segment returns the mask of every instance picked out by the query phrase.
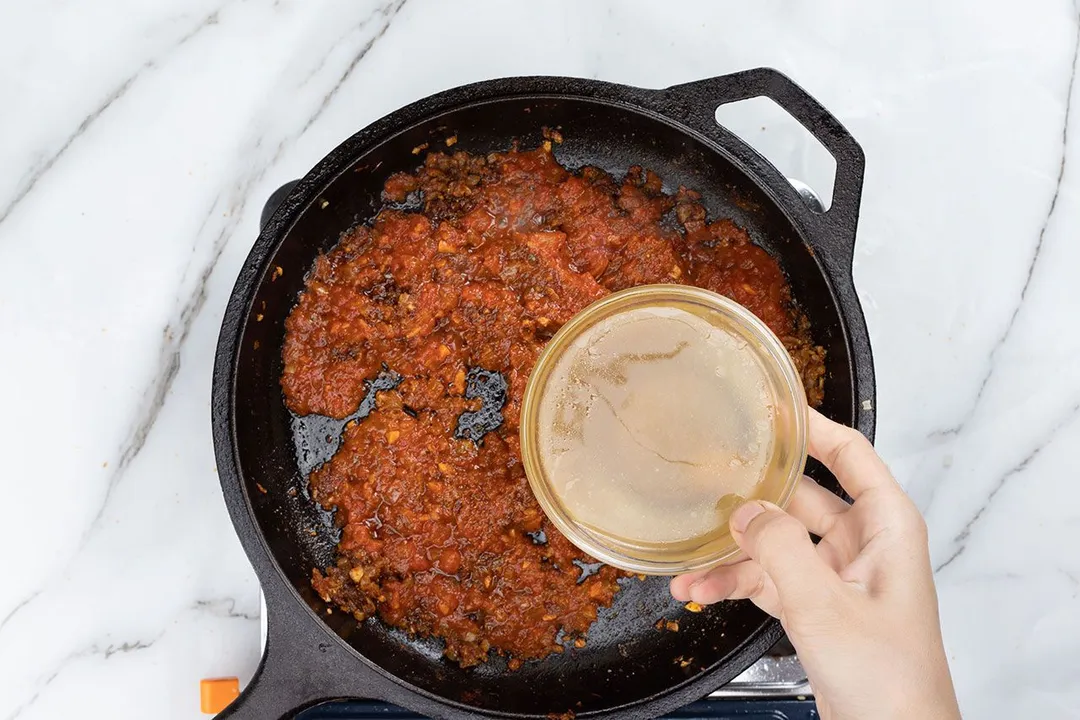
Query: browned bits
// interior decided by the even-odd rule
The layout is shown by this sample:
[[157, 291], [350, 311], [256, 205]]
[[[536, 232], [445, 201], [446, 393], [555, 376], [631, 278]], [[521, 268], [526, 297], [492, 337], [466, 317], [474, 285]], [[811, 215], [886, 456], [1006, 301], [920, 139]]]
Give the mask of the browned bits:
[[673, 620], [669, 620], [665, 622], [665, 627], [668, 631], [673, 632], [679, 632], [679, 623]]
[[272, 282], [282, 276], [284, 272], [282, 267], [275, 265], [271, 275], [271, 280]]
[[561, 144], [564, 139], [561, 133], [558, 129], [550, 128], [546, 126], [542, 128], [542, 135], [545, 140], [550, 140], [557, 144]]
[[695, 613], [699, 613], [703, 611], [703, 606], [696, 602], [690, 601], [685, 604], [685, 608], [690, 612]]
[[255, 317], [256, 322], [260, 322], [264, 319], [264, 315], [261, 313], [257, 313]]
[[454, 135], [445, 139], [445, 143], [447, 147], [451, 147], [457, 143], [458, 139], [456, 135]]
[[256, 483], [256, 487], [260, 493], [265, 494], [268, 492], [266, 488], [259, 483]]
[[364, 572], [363, 568], [359, 567], [354, 567], [349, 571], [349, 575], [353, 582], [358, 583], [361, 581], [364, 576]]
[[575, 639], [573, 644], [577, 648], [584, 648], [586, 645], [586, 639], [578, 637], [580, 638]]
[[329, 201], [325, 199], [321, 199], [320, 202], [320, 209], [325, 209], [330, 205]]
[[429, 143], [423, 143], [415, 147], [411, 151], [413, 155], [418, 155], [429, 147]]

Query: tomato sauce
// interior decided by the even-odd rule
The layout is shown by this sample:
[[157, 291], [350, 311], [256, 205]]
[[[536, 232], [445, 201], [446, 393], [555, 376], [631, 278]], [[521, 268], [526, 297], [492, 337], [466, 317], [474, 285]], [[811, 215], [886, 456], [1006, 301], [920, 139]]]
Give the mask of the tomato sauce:
[[[380, 392], [371, 415], [347, 426], [338, 453], [308, 479], [315, 499], [334, 514], [342, 531], [336, 566], [313, 570], [313, 585], [323, 598], [361, 619], [377, 615], [388, 624], [446, 641], [445, 655], [467, 667], [486, 660], [491, 649], [510, 657], [510, 667], [582, 644], [599, 607], [611, 604], [621, 573], [585, 557], [552, 527], [531, 494], [520, 460], [517, 426], [523, 389], [540, 350], [560, 326], [589, 303], [615, 290], [647, 283], [687, 283], [722, 293], [750, 309], [781, 337], [801, 372], [811, 405], [821, 402], [824, 351], [811, 342], [806, 319], [794, 304], [779, 264], [728, 219], [708, 222], [697, 193], [684, 189], [666, 195], [656, 174], [634, 167], [620, 183], [595, 167], [571, 173], [556, 162], [548, 141], [539, 149], [485, 155], [431, 153], [416, 173], [393, 175], [384, 186], [385, 207], [372, 224], [348, 231], [334, 249], [317, 259], [298, 303], [287, 320], [282, 385], [289, 410], [343, 418], [356, 411], [370, 381], [385, 365], [404, 379], [393, 389]], [[474, 367], [501, 373], [507, 384], [502, 426], [476, 441], [454, 437], [461, 414], [476, 411], [481, 401], [466, 397], [466, 377]], [[402, 209], [419, 198], [423, 210]]]

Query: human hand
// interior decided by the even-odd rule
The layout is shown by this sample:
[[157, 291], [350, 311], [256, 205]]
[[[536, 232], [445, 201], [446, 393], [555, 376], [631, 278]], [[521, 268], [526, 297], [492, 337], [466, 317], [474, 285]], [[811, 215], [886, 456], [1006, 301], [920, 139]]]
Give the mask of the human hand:
[[[810, 410], [809, 453], [827, 466], [854, 501], [851, 505], [804, 477], [785, 512], [771, 503], [749, 501], [735, 510], [730, 521], [731, 532], [748, 559], [707, 571], [678, 576], [671, 580], [671, 593], [677, 600], [708, 604], [727, 599], [748, 599], [781, 621], [807, 673], [822, 717], [826, 720], [884, 718], [957, 719], [960, 715], [943, 645], [924, 520], [865, 437]], [[815, 547], [807, 531], [822, 537]]]

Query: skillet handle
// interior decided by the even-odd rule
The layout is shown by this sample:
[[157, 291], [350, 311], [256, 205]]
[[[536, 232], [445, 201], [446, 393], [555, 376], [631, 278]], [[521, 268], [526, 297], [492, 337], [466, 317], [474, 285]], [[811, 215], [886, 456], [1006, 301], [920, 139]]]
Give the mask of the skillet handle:
[[835, 117], [787, 76], [772, 68], [758, 68], [672, 87], [663, 91], [693, 126], [708, 136], [721, 136], [725, 146], [756, 174], [770, 181], [768, 185], [792, 190], [784, 202], [803, 202], [776, 169], [746, 143], [715, 121], [715, 111], [719, 106], [756, 97], [765, 97], [772, 100], [794, 118], [824, 146], [835, 159], [836, 166], [832, 206], [824, 213], [814, 209], [815, 225], [823, 226], [814, 239], [824, 247], [815, 248], [837, 262], [840, 268], [850, 273], [865, 169], [865, 156], [859, 144]]
[[285, 183], [274, 191], [265, 202], [260, 215], [260, 222], [259, 226], [260, 230], [265, 227], [278, 208], [299, 182], [299, 180], [294, 180]]
[[[856, 427], [872, 441], [874, 437], [876, 416], [873, 360], [869, 336], [852, 275], [852, 265], [865, 168], [865, 156], [859, 144], [835, 117], [788, 77], [772, 68], [758, 68], [672, 87], [653, 94], [654, 109], [688, 126], [715, 143], [746, 172], [756, 177], [779, 204], [791, 210], [790, 216], [806, 233], [806, 239], [830, 281], [839, 303], [845, 310], [843, 314], [844, 336], [855, 373], [852, 385], [852, 416]], [[743, 140], [716, 122], [715, 113], [718, 106], [756, 97], [768, 97], [794, 118], [824, 146], [836, 161], [833, 201], [828, 212], [809, 205], [775, 167]]]
[[215, 720], [290, 720], [305, 709], [330, 700], [353, 697], [383, 699], [386, 681], [374, 670], [364, 665], [330, 634], [306, 608], [297, 606], [297, 599], [276, 578], [267, 583], [264, 578], [263, 585], [268, 623], [265, 651], [256, 672], [239, 697], [217, 716]]

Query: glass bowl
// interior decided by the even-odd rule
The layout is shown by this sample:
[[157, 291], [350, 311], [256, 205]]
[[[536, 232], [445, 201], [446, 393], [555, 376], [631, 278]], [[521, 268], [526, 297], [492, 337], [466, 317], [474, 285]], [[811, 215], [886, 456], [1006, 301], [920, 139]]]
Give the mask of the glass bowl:
[[749, 310], [717, 293], [682, 285], [647, 285], [620, 291], [593, 303], [568, 321], [547, 344], [531, 373], [522, 401], [520, 431], [522, 460], [532, 490], [549, 519], [575, 546], [602, 562], [636, 573], [671, 575], [712, 567], [734, 558], [739, 551], [727, 528], [731, 511], [747, 499], [767, 500], [785, 508], [803, 471], [806, 459], [807, 402], [799, 374], [780, 340]]

